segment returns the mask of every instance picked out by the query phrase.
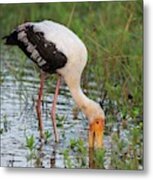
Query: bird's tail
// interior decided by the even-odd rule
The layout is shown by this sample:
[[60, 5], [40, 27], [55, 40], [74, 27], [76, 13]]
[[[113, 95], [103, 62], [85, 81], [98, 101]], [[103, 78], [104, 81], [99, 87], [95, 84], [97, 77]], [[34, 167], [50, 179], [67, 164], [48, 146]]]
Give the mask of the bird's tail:
[[17, 45], [17, 31], [13, 31], [10, 35], [2, 37], [3, 40], [5, 40], [5, 44], [8, 45]]

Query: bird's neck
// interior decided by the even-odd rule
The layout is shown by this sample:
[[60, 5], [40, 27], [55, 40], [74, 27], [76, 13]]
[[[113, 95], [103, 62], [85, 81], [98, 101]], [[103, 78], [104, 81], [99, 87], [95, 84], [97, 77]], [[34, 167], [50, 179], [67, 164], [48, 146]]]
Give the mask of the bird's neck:
[[69, 78], [65, 78], [65, 80], [70, 90], [72, 96], [74, 100], [80, 109], [84, 112], [87, 117], [88, 115], [88, 108], [92, 100], [87, 97], [83, 92], [80, 86], [80, 78], [70, 77]]

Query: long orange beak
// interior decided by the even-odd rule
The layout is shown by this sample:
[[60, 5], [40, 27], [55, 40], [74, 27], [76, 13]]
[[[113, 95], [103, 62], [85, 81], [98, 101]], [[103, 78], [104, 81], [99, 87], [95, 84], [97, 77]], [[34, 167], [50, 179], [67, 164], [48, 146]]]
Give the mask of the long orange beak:
[[95, 148], [93, 147], [98, 148], [102, 148], [103, 146], [103, 141], [104, 125], [104, 119], [98, 118], [94, 120], [94, 122], [89, 125], [89, 148]]

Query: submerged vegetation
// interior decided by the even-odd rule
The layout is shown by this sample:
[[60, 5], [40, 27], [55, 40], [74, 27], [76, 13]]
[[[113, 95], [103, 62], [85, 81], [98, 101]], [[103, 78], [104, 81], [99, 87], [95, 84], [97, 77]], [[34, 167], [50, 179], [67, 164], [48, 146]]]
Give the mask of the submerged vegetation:
[[[45, 19], [57, 21], [64, 24], [74, 31], [83, 40], [87, 47], [88, 51], [88, 63], [83, 73], [82, 80], [82, 87], [87, 95], [91, 98], [97, 101], [102, 101], [102, 105], [104, 109], [106, 116], [105, 138], [104, 142], [109, 141], [109, 147], [104, 147], [104, 149], [93, 152], [87, 148], [87, 143], [80, 139], [69, 139], [68, 147], [61, 151], [64, 159], [64, 167], [69, 168], [85, 168], [89, 167], [93, 168], [112, 169], [133, 169], [131, 170], [143, 169], [143, 71], [143, 46], [142, 42], [143, 38], [143, 16], [142, 1], [127, 1], [125, 2], [103, 2], [57, 3], [17, 4], [0, 5], [0, 16], [1, 26], [0, 37], [7, 35], [15, 27], [19, 24], [28, 21], [40, 21]], [[19, 49], [6, 47], [1, 43], [1, 55], [0, 60], [4, 62], [5, 68], [1, 67], [0, 76], [0, 85], [2, 86], [7, 76], [4, 69], [9, 69], [9, 74], [14, 77], [15, 81], [23, 82], [23, 78], [26, 74], [24, 70], [27, 59], [23, 53]], [[28, 161], [35, 159], [40, 167], [39, 155], [35, 137], [33, 135], [25, 134], [25, 146], [28, 151]], [[57, 124], [58, 128], [62, 129], [67, 118], [65, 115], [57, 114]], [[0, 134], [4, 135], [7, 115], [1, 114], [1, 125]], [[46, 143], [49, 143], [53, 138], [48, 129], [45, 133]], [[37, 67], [33, 66], [34, 76], [38, 77], [39, 73]], [[56, 80], [56, 77], [50, 76], [51, 80], [47, 80], [48, 85]], [[29, 96], [24, 88], [24, 96], [20, 96], [25, 99]], [[16, 69], [13, 60], [18, 61], [18, 68]], [[62, 132], [62, 137], [64, 138], [66, 132]], [[50, 163], [54, 165], [54, 157]], [[32, 65], [28, 63], [27, 67]], [[49, 87], [46, 92], [50, 91]], [[75, 129], [75, 124], [73, 128]]]

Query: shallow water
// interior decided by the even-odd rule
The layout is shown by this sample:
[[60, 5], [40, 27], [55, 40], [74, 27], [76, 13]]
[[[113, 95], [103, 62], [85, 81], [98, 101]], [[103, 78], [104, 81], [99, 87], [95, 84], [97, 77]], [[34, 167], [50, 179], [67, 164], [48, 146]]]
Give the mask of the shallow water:
[[[60, 89], [60, 93], [58, 97], [58, 102], [56, 108], [56, 113], [60, 119], [64, 116], [64, 121], [60, 121], [57, 117], [58, 132], [60, 139], [59, 143], [55, 143], [51, 119], [50, 114], [55, 87], [56, 86], [55, 81], [48, 80], [44, 88], [44, 94], [42, 102], [42, 112], [44, 131], [48, 131], [52, 134], [46, 143], [40, 141], [38, 128], [38, 124], [35, 107], [37, 98], [37, 94], [39, 86], [39, 77], [35, 70], [32, 62], [28, 60], [22, 69], [23, 72], [21, 77], [16, 75], [21, 71], [18, 61], [10, 61], [9, 58], [1, 58], [1, 73], [3, 81], [1, 84], [1, 132], [1, 166], [6, 167], [32, 167], [55, 168], [63, 168], [67, 167], [76, 168], [97, 168], [92, 161], [93, 156], [92, 151], [88, 151], [87, 137], [88, 131], [88, 122], [82, 112], [78, 111], [67, 87], [63, 81]], [[70, 140], [78, 140], [81, 139], [84, 143], [85, 148], [88, 152], [83, 155], [75, 151], [69, 151], [68, 159], [65, 159], [64, 152], [70, 148]], [[110, 169], [111, 153], [111, 135], [106, 132], [104, 140], [104, 146], [106, 151], [105, 156], [105, 161], [104, 165], [105, 169]], [[31, 152], [27, 147], [26, 137], [30, 137], [33, 135], [35, 142], [35, 146]], [[121, 130], [121, 138], [128, 141], [128, 130]], [[118, 127], [118, 123], [114, 123], [110, 130], [116, 132]], [[87, 86], [92, 88], [97, 86], [92, 80]], [[71, 162], [71, 165], [66, 166], [66, 161], [69, 162], [69, 158]], [[99, 94], [95, 90], [91, 94]], [[109, 124], [106, 125], [109, 129]]]
[[[26, 146], [26, 137], [34, 135], [36, 142], [36, 148], [37, 154], [41, 162], [41, 167], [56, 167], [60, 168], [64, 167], [63, 154], [64, 149], [68, 148], [70, 139], [77, 139], [81, 138], [85, 142], [87, 142], [87, 128], [88, 124], [87, 120], [81, 112], [77, 113], [77, 117], [74, 117], [74, 109], [76, 106], [74, 102], [71, 97], [70, 93], [67, 86], [63, 82], [60, 91], [60, 95], [58, 96], [58, 100], [56, 112], [59, 116], [64, 116], [65, 120], [62, 126], [60, 124], [58, 127], [58, 132], [60, 139], [60, 141], [57, 145], [54, 141], [54, 137], [50, 113], [56, 83], [50, 82], [51, 86], [50, 87], [51, 92], [47, 94], [46, 85], [44, 89], [44, 94], [42, 106], [42, 114], [44, 127], [44, 131], [51, 132], [51, 137], [46, 144], [41, 144], [39, 137], [38, 125], [35, 107], [37, 97], [37, 93], [39, 85], [39, 78], [35, 76], [35, 73], [33, 72], [33, 68], [29, 68], [29, 66], [33, 67], [32, 63], [27, 61], [28, 67], [23, 67], [24, 75], [19, 81], [10, 73], [10, 69], [6, 61], [2, 60], [1, 63], [3, 79], [3, 83], [1, 85], [1, 129], [3, 129], [3, 133], [1, 135], [1, 166], [26, 167], [33, 167], [37, 166], [33, 160], [27, 161], [29, 152]], [[18, 63], [13, 63], [9, 65], [14, 67], [17, 74], [18, 72]]]

